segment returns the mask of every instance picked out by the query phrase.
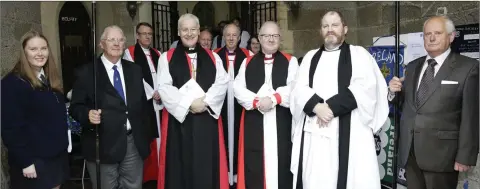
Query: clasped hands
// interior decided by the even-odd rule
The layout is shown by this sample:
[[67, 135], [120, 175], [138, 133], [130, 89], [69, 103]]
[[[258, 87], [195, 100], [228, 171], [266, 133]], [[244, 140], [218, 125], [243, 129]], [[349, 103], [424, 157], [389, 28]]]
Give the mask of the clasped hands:
[[314, 108], [313, 112], [315, 113], [318, 119], [316, 123], [320, 125], [320, 127], [325, 127], [329, 121], [330, 122], [333, 118], [334, 116], [332, 111], [329, 107], [327, 103], [318, 103]]
[[197, 113], [201, 113], [205, 111], [206, 111], [207, 107], [207, 104], [204, 102], [205, 96], [202, 96], [202, 97], [195, 99], [192, 103], [190, 107], [190, 112], [195, 114]]
[[265, 97], [256, 98], [258, 101], [256, 105], [257, 109], [263, 112], [267, 112], [271, 110], [272, 108], [273, 110], [273, 102], [271, 98], [267, 96]]

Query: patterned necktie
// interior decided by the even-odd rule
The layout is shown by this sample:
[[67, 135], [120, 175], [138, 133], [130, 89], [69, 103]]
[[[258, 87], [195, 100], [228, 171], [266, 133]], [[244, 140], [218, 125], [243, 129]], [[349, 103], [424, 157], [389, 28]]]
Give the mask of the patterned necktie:
[[117, 69], [117, 65], [114, 65], [112, 69], [114, 70], [114, 74], [113, 79], [114, 87], [118, 93], [122, 98], [125, 102], [124, 89], [123, 91], [122, 81], [118, 70]]
[[426, 94], [434, 80], [435, 68], [434, 68], [437, 63], [435, 60], [436, 59], [430, 59], [426, 62], [428, 62], [428, 66], [425, 71], [418, 89], [417, 91], [416, 98], [416, 103], [417, 107], [421, 105], [424, 100], [426, 100]]
[[44, 75], [42, 74], [41, 73], [40, 78], [41, 82], [46, 86], [48, 87], [49, 85], [48, 81]]

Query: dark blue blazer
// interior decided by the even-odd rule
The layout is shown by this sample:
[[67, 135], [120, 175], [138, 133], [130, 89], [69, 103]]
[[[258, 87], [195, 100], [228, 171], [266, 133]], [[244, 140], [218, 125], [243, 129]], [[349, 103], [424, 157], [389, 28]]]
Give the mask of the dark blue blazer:
[[1, 80], [1, 134], [3, 141], [9, 152], [9, 162], [22, 167], [27, 167], [32, 164], [34, 159], [54, 157], [66, 151], [68, 144], [66, 110], [65, 102], [61, 93], [53, 91], [47, 88], [41, 89], [34, 89], [27, 80], [25, 80], [14, 74], [10, 73]]

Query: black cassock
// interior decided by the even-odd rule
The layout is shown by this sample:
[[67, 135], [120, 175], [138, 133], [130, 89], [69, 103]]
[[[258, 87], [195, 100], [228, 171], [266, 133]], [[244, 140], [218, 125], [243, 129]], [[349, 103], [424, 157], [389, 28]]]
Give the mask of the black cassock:
[[[228, 189], [228, 178], [225, 148], [223, 140], [223, 129], [220, 121], [212, 117], [207, 111], [197, 114], [188, 113], [182, 123], [180, 122], [164, 108], [162, 113], [160, 157], [158, 187], [160, 189]], [[191, 73], [191, 60], [187, 53], [186, 49], [180, 42], [176, 49], [170, 49], [167, 53], [168, 66], [172, 81], [172, 85], [179, 89], [188, 81], [192, 78]], [[215, 58], [211, 51], [203, 49], [198, 44], [194, 51], [197, 53], [196, 81], [205, 92], [214, 84], [216, 77], [216, 73]]]

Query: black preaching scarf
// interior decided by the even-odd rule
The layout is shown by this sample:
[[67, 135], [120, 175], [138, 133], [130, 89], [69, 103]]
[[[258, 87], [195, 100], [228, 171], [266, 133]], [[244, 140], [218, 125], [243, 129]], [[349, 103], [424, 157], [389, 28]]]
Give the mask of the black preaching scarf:
[[[190, 67], [191, 62], [187, 58], [187, 52], [193, 52], [184, 46], [181, 42], [179, 42], [173, 53], [169, 64], [170, 72], [172, 75], [173, 82], [172, 85], [178, 88], [180, 88], [187, 82], [191, 79], [191, 72]], [[195, 80], [201, 87], [205, 92], [209, 89], [214, 82], [215, 81], [216, 71], [215, 63], [210, 56], [207, 51], [198, 44], [197, 43], [193, 51], [197, 53], [196, 68], [196, 76]]]
[[[134, 59], [133, 61], [141, 67], [144, 80], [151, 86], [154, 87], [153, 83], [153, 79], [151, 76], [151, 70], [149, 66], [150, 63], [148, 62], [147, 57], [139, 43], [137, 43], [134, 48], [132, 58]], [[153, 97], [152, 99], [148, 100], [147, 107], [148, 109], [153, 111], [147, 111], [149, 115], [148, 116], [150, 120], [151, 125], [150, 126], [154, 137], [158, 139], [159, 135], [156, 116], [155, 113], [152, 101], [153, 101]], [[159, 57], [156, 51], [152, 48], [150, 48], [149, 50], [152, 58], [152, 61], [154, 65], [154, 69], [156, 69], [158, 64], [158, 61]]]
[[[252, 111], [245, 111], [243, 128], [244, 138], [244, 160], [245, 184], [246, 188], [263, 188], [265, 183], [264, 176], [264, 149], [263, 114], [256, 110]], [[278, 183], [279, 189], [287, 189], [291, 187], [293, 177], [290, 170], [291, 154], [291, 124], [292, 116], [289, 109], [277, 104], [276, 109], [277, 134], [278, 162]], [[246, 88], [256, 94], [268, 78], [265, 78], [265, 67], [264, 58], [265, 56], [261, 51], [252, 58], [246, 67], [245, 74]], [[279, 87], [286, 86], [287, 84], [289, 61], [281, 52], [275, 52], [271, 78], [274, 91]]]
[[[338, 93], [327, 100], [326, 101], [333, 113], [335, 117], [339, 116], [339, 164], [337, 184], [337, 189], [346, 189], [347, 185], [349, 151], [350, 135], [351, 111], [357, 108], [357, 105], [354, 96], [348, 88], [352, 75], [352, 67], [350, 49], [348, 44], [344, 42], [339, 48], [340, 54], [338, 65], [338, 74], [337, 78], [338, 84]], [[309, 87], [313, 88], [314, 77], [317, 66], [323, 51], [327, 51], [323, 45], [315, 54], [312, 58], [309, 73]], [[309, 116], [315, 116], [313, 109], [317, 103], [322, 103], [325, 101], [315, 93], [307, 102], [304, 108], [304, 112]], [[297, 188], [303, 188], [302, 182], [303, 148], [304, 137], [302, 132], [300, 156], [297, 181]]]
[[[153, 85], [153, 81], [152, 77], [148, 77], [146, 76], [151, 76], [151, 71], [149, 65], [148, 66], [149, 63], [145, 54], [141, 46], [140, 46], [138, 42], [135, 46], [133, 55], [134, 57], [134, 62], [138, 64], [142, 67], [142, 72], [144, 76], [144, 80], [151, 86], [154, 87]], [[152, 56], [152, 61], [154, 65], [154, 69], [156, 69], [158, 64], [158, 61], [159, 57], [156, 51], [151, 48], [149, 49], [150, 53], [151, 58]]]

